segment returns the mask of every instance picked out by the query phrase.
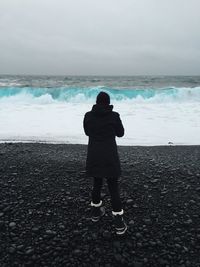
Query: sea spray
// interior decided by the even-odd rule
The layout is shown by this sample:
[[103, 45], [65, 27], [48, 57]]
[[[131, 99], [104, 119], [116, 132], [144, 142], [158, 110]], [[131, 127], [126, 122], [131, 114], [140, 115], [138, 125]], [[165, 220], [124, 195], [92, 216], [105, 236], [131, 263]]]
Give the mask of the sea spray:
[[143, 89], [132, 89], [128, 88], [119, 89], [104, 87], [82, 88], [39, 88], [25, 87], [21, 88], [17, 87], [2, 87], [0, 90], [0, 102], [6, 101], [7, 102], [12, 101], [15, 97], [16, 101], [25, 102], [31, 101], [35, 98], [34, 103], [38, 100], [38, 103], [40, 103], [40, 98], [46, 98], [53, 101], [66, 102], [80, 103], [85, 102], [94, 102], [98, 93], [101, 91], [105, 91], [111, 96], [111, 100], [117, 102], [123, 101], [144, 102], [144, 101], [156, 103], [171, 102], [187, 102], [189, 101], [200, 102], [200, 87], [192, 88], [165, 88], [155, 89], [151, 88]]
[[7, 77], [0, 78], [0, 142], [9, 141], [49, 142], [76, 143], [87, 144], [88, 139], [84, 134], [82, 125], [85, 112], [90, 110], [96, 99], [97, 94], [101, 91], [109, 92], [111, 98], [111, 102], [114, 106], [114, 110], [120, 113], [125, 129], [125, 137], [116, 140], [121, 145], [155, 145], [182, 144], [200, 144], [200, 82], [198, 83], [199, 78], [175, 77], [169, 79], [165, 77], [163, 81], [160, 77], [155, 78], [151, 77], [113, 77], [70, 77], [66, 79], [62, 77], [25, 77], [17, 77]]

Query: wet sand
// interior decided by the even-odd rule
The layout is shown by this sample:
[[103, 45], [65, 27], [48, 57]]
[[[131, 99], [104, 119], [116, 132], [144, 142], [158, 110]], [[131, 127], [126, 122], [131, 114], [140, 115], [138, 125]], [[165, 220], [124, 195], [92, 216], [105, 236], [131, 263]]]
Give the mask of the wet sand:
[[200, 266], [200, 146], [119, 147], [123, 175], [120, 179], [121, 196], [125, 213], [125, 218], [129, 227], [125, 236], [117, 237], [113, 232], [110, 199], [106, 185], [103, 189], [102, 196], [106, 209], [106, 216], [97, 223], [92, 223], [90, 219], [90, 200], [91, 182], [89, 178], [85, 177], [85, 160], [87, 147], [82, 145], [25, 144], [18, 143], [14, 144], [0, 144], [0, 266], [124, 266], [176, 266], [187, 267]]

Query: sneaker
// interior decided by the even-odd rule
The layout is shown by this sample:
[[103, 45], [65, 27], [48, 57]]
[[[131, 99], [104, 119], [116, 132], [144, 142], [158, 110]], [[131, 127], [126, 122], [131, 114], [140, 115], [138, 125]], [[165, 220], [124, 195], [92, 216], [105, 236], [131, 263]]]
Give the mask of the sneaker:
[[99, 221], [101, 217], [105, 215], [105, 209], [106, 208], [102, 207], [101, 208], [102, 202], [101, 200], [99, 204], [95, 204], [91, 202], [92, 209], [91, 214], [91, 219], [94, 223], [95, 222]]
[[122, 235], [126, 232], [127, 228], [127, 224], [126, 224], [122, 215], [123, 213], [123, 211], [119, 213], [122, 213], [121, 215], [119, 214], [114, 214], [113, 219], [114, 217], [114, 224], [115, 230], [117, 235]]

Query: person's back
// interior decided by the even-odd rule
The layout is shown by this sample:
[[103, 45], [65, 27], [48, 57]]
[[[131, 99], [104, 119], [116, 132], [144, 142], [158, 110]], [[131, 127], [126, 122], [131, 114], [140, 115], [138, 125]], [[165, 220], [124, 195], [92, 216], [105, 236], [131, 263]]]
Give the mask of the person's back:
[[[92, 200], [91, 205], [94, 207], [93, 212], [92, 220], [97, 221], [101, 216], [100, 207], [102, 203], [100, 195], [103, 179], [106, 178], [111, 196], [111, 200], [113, 208], [113, 215], [122, 215], [123, 212], [118, 190], [118, 177], [120, 176], [121, 172], [120, 164], [115, 137], [122, 137], [124, 134], [124, 129], [119, 115], [117, 112], [113, 112], [113, 107], [110, 103], [110, 98], [108, 94], [104, 92], [100, 92], [98, 96], [97, 95], [96, 105], [93, 105], [92, 110], [86, 113], [84, 119], [84, 128], [85, 134], [89, 136], [88, 151], [87, 156], [86, 167], [86, 171], [88, 176], [93, 177], [93, 183]], [[114, 216], [118, 221], [118, 227], [116, 227], [116, 231], [118, 234], [122, 234], [126, 231], [127, 227], [123, 220], [122, 216]], [[98, 216], [93, 216], [96, 214]]]
[[90, 138], [90, 140], [99, 141], [105, 141], [108, 139], [115, 139], [115, 136], [122, 137], [124, 134], [124, 129], [123, 127], [118, 113], [112, 111], [113, 107], [112, 105], [107, 105], [98, 104], [94, 105], [91, 111], [86, 113], [85, 118], [85, 128], [87, 132], [86, 133]]
[[121, 174], [120, 165], [115, 138], [115, 136], [120, 136], [120, 137], [124, 135], [124, 129], [120, 119], [118, 113], [112, 111], [113, 107], [112, 105], [97, 104], [93, 106], [91, 111], [85, 114], [84, 123], [85, 134], [89, 136], [88, 155], [86, 165], [87, 175], [94, 177], [117, 177]]

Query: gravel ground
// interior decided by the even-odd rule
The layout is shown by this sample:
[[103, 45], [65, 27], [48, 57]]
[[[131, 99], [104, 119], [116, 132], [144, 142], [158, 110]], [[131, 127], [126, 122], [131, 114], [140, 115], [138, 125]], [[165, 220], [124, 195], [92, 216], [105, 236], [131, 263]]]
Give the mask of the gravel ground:
[[85, 160], [87, 147], [82, 145], [25, 144], [18, 143], [16, 144], [0, 144], [0, 266], [94, 266], [131, 266], [135, 267], [148, 266], [176, 266], [187, 267], [200, 266], [200, 146], [131, 147], [119, 147], [119, 151], [123, 173], [120, 179], [121, 196], [125, 212], [125, 218], [129, 227], [127, 233], [122, 237], [116, 236], [113, 231], [110, 200], [109, 194], [106, 186], [103, 187], [102, 196], [107, 212], [100, 222], [94, 224], [90, 220], [90, 199], [91, 183], [90, 179], [85, 177]]

